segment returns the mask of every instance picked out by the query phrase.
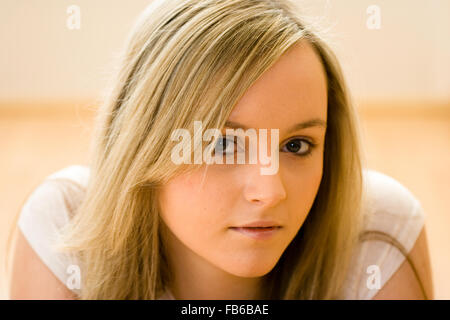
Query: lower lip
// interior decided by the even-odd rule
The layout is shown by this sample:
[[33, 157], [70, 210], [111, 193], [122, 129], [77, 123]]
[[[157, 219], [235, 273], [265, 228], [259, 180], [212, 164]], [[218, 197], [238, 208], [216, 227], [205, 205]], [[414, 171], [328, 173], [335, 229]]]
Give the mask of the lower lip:
[[238, 232], [252, 238], [257, 239], [268, 239], [270, 238], [282, 228], [280, 227], [259, 228], [232, 227], [231, 230]]

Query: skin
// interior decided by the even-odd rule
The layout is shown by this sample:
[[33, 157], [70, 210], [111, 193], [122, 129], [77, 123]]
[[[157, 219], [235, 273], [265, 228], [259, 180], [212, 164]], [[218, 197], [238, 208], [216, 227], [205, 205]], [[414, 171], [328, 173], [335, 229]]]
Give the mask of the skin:
[[[24, 300], [31, 299], [48, 300], [46, 299], [61, 300], [73, 300], [77, 298], [51, 271], [42, 261], [28, 243], [21, 232], [19, 230], [18, 235], [14, 248], [14, 255], [12, 267], [12, 271], [10, 275], [9, 298], [13, 300], [19, 299]], [[382, 299], [387, 300], [397, 299], [401, 300], [424, 299], [418, 283], [409, 264], [405, 260], [400, 267], [374, 297], [374, 300]], [[408, 255], [416, 267], [420, 277], [424, 285], [429, 299], [434, 299], [434, 292], [430, 262], [428, 244], [425, 227], [420, 234], [416, 242], [411, 251]]]
[[[424, 299], [419, 283], [416, 279], [412, 268], [405, 258], [399, 268], [373, 298], [373, 300], [393, 300], [397, 299], [410, 300], [420, 300]], [[431, 267], [426, 228], [424, 227], [420, 233], [413, 248], [408, 255], [412, 261], [424, 286], [425, 291], [428, 299], [433, 300], [434, 298], [434, 290], [432, 278], [432, 271]]]
[[[325, 78], [320, 62], [310, 46], [306, 42], [292, 48], [250, 88], [234, 108], [228, 119], [255, 128], [278, 128], [280, 132], [280, 150], [288, 140], [298, 136], [313, 139], [318, 145], [309, 157], [302, 158], [285, 151], [280, 151], [280, 166], [277, 175], [259, 175], [261, 165], [210, 165], [190, 174], [176, 177], [163, 188], [160, 200], [164, 230], [165, 243], [168, 247], [169, 261], [174, 281], [171, 285], [171, 291], [176, 299], [248, 299], [259, 298], [261, 290], [260, 281], [274, 266], [305, 220], [316, 195], [322, 174], [324, 129], [317, 127], [290, 133], [285, 132], [292, 124], [315, 117], [326, 119], [326, 101]], [[75, 295], [60, 281], [42, 261], [19, 230], [13, 250], [12, 272], [9, 276], [10, 280], [9, 299], [76, 299]], [[406, 260], [373, 299], [423, 299], [419, 284]], [[409, 255], [415, 265], [424, 284], [429, 298], [434, 299], [427, 238], [424, 227]], [[240, 225], [262, 219], [276, 220], [284, 227], [271, 240], [254, 240], [232, 231], [227, 227]], [[301, 151], [307, 150], [307, 146], [303, 145]]]
[[[262, 277], [271, 271], [304, 222], [316, 196], [322, 176], [323, 166], [323, 151], [326, 128], [319, 126], [288, 132], [294, 124], [316, 118], [327, 121], [327, 97], [326, 76], [319, 58], [309, 43], [301, 42], [287, 52], [248, 89], [232, 110], [228, 120], [257, 130], [261, 128], [268, 129], [268, 146], [270, 146], [270, 129], [279, 128], [279, 171], [273, 175], [260, 175], [261, 163], [253, 164], [205, 164], [197, 170], [174, 178], [161, 189], [160, 204], [165, 230], [165, 242], [168, 247], [169, 261], [174, 279], [171, 290], [177, 299], [250, 299], [260, 297], [260, 286]], [[255, 240], [229, 228], [239, 226], [259, 220], [274, 220], [282, 226], [271, 239]], [[285, 148], [288, 141], [301, 138], [299, 150]], [[307, 152], [310, 148], [307, 141], [311, 141], [317, 144], [308, 157], [295, 155]]]
[[14, 247], [14, 253], [10, 278], [9, 298], [15, 300], [15, 299], [26, 300], [30, 299], [49, 300], [72, 300], [76, 299], [76, 295], [65, 286], [43, 262], [30, 245], [20, 230], [18, 230], [17, 238]]

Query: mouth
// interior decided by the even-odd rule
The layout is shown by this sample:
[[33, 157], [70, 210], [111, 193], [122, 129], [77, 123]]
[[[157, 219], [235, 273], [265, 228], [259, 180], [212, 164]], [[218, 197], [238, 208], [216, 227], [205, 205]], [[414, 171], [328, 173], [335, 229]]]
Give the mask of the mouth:
[[231, 230], [239, 233], [250, 238], [263, 240], [264, 239], [269, 239], [279, 232], [282, 227], [280, 226], [269, 226], [267, 227], [230, 227]]

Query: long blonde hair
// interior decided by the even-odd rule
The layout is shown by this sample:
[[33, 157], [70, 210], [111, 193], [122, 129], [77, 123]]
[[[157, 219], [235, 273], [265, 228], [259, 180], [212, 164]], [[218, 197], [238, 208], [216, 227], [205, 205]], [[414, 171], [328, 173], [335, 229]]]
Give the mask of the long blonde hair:
[[161, 222], [157, 203], [158, 189], [172, 177], [196, 166], [179, 166], [171, 162], [171, 132], [177, 128], [192, 128], [193, 120], [201, 120], [205, 129], [222, 127], [235, 104], [250, 86], [294, 44], [304, 39], [313, 45], [325, 68], [328, 88], [328, 123], [326, 131], [322, 180], [312, 208], [302, 227], [267, 277], [267, 299], [339, 299], [360, 228], [362, 192], [362, 170], [356, 114], [350, 101], [340, 67], [334, 54], [314, 30], [303, 22], [294, 3], [287, 0], [155, 0], [139, 18], [129, 37], [110, 91], [99, 109], [90, 168], [90, 178], [83, 200], [64, 232], [60, 247], [77, 255], [82, 264], [82, 284], [79, 299], [155, 299], [164, 292], [170, 278], [160, 233]]

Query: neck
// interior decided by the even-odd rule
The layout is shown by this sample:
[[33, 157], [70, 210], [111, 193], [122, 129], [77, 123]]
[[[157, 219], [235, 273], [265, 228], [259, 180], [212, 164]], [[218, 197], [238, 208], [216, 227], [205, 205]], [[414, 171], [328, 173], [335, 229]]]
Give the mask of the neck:
[[166, 233], [164, 241], [165, 247], [165, 252], [171, 277], [169, 287], [172, 296], [176, 299], [185, 300], [185, 299], [194, 300], [202, 299], [207, 300], [242, 300], [263, 299], [261, 287], [263, 277], [245, 278], [233, 275], [213, 265], [182, 244], [170, 231]]

